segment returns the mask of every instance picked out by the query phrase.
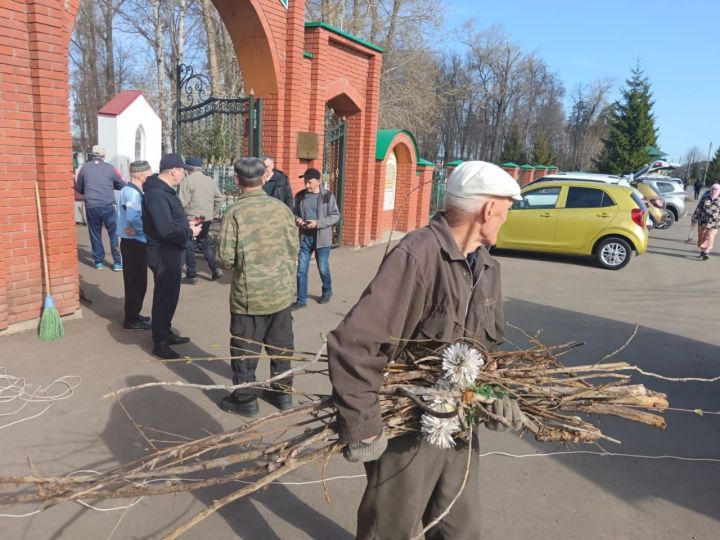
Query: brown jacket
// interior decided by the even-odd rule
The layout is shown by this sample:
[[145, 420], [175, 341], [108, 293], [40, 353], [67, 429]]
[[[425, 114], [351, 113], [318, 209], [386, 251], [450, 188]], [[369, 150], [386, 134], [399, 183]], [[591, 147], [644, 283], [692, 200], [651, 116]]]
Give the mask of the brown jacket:
[[340, 432], [343, 442], [356, 442], [380, 434], [382, 426], [378, 396], [384, 365], [399, 354], [408, 340], [424, 340], [446, 345], [461, 337], [471, 337], [492, 348], [504, 339], [504, 314], [502, 306], [499, 265], [484, 247], [477, 250], [474, 276], [470, 276], [470, 266], [453, 237], [444, 216], [441, 212], [435, 216], [429, 225], [407, 235], [388, 255], [382, 263], [377, 274], [356, 304], [337, 328], [328, 335], [329, 367], [335, 402], [340, 416]]

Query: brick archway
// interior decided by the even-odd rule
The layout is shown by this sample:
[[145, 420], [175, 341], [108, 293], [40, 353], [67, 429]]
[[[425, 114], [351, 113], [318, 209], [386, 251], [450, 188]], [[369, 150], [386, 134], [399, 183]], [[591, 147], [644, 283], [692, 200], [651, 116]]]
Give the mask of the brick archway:
[[[79, 307], [78, 273], [72, 187], [72, 161], [69, 105], [68, 46], [81, 0], [9, 0], [0, 5], [0, 132], [4, 147], [0, 157], [0, 231], [0, 330], [16, 323], [37, 318], [40, 314], [43, 292], [38, 227], [34, 199], [34, 182], [38, 181], [47, 244], [51, 291], [61, 315], [72, 313]], [[249, 89], [265, 99], [265, 147], [283, 160], [290, 154], [284, 144], [287, 116], [282, 98], [285, 86], [294, 82], [297, 76], [296, 65], [302, 63], [304, 1], [293, 1], [287, 10], [279, 0], [213, 0], [233, 40], [239, 63]]]
[[[417, 146], [411, 133], [403, 130], [379, 130], [378, 135], [377, 171], [373, 214], [379, 217], [372, 227], [372, 240], [379, 240], [392, 229], [394, 224], [394, 230], [404, 232], [412, 230], [417, 227], [418, 196], [420, 195], [416, 188], [421, 184], [422, 177], [417, 175], [418, 165]], [[392, 208], [385, 208], [385, 185], [388, 168], [388, 158], [393, 155], [396, 159], [396, 167], [394, 203]]]
[[[44, 290], [33, 183], [39, 184], [48, 252], [51, 291], [61, 315], [70, 314], [79, 308], [77, 248], [73, 213], [72, 168], [68, 75], [68, 46], [80, 0], [5, 0], [0, 3], [0, 141], [0, 246], [0, 331], [16, 323], [35, 320], [40, 315]], [[277, 0], [213, 0], [232, 38], [247, 87], [264, 100], [263, 123], [263, 147], [293, 180], [308, 166], [316, 166], [323, 153], [300, 157], [298, 146], [299, 135], [309, 133], [322, 138], [325, 103], [332, 101], [348, 118], [348, 160], [346, 170], [346, 216], [343, 243], [349, 245], [369, 245], [371, 238], [376, 169], [375, 150], [379, 104], [379, 83], [382, 58], [380, 48], [323, 22], [305, 22], [305, 0], [294, 0], [288, 3]]]

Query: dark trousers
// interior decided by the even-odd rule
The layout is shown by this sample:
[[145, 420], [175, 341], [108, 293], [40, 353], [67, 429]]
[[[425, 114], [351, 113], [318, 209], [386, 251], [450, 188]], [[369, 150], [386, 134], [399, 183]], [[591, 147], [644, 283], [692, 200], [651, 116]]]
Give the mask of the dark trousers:
[[[212, 273], [215, 273], [217, 269], [215, 254], [210, 244], [208, 235], [211, 223], [211, 221], [203, 221], [202, 228], [195, 240]], [[196, 277], [197, 273], [195, 254], [195, 246], [191, 243], [186, 251], [186, 277]]]
[[[266, 354], [271, 357], [270, 366], [270, 375], [274, 376], [289, 370], [292, 362], [281, 358], [292, 356], [294, 347], [294, 341], [292, 313], [290, 307], [279, 312], [268, 315], [244, 315], [231, 313], [230, 331], [231, 335], [230, 349], [232, 357], [244, 357], [231, 359], [231, 365], [234, 385], [256, 381], [255, 373], [259, 358], [264, 345]], [[237, 401], [246, 402], [255, 399], [259, 393], [258, 389], [252, 388], [242, 388], [234, 391], [233, 396]], [[277, 385], [292, 386], [292, 377], [275, 381]]]
[[[466, 444], [459, 444], [455, 449], [445, 450], [434, 447], [417, 435], [413, 434], [390, 440], [387, 451], [377, 461], [366, 463], [367, 486], [358, 511], [357, 540], [390, 540], [411, 538], [427, 525], [445, 511], [462, 486], [467, 464], [468, 448]], [[426, 534], [426, 540], [476, 540], [480, 533], [478, 505], [479, 494], [478, 448], [475, 440], [470, 468], [465, 489], [446, 517]]]
[[171, 332], [171, 323], [178, 303], [181, 285], [182, 269], [184, 262], [185, 251], [180, 248], [167, 246], [147, 246], [148, 265], [154, 275], [154, 287], [151, 320], [153, 340], [157, 342], [167, 341]]
[[138, 322], [147, 288], [147, 273], [148, 269], [147, 252], [147, 247], [146, 243], [136, 240], [122, 238], [120, 242], [120, 249], [123, 261], [123, 275], [125, 298], [124, 310], [125, 314], [124, 323], [126, 325]]
[[322, 284], [322, 296], [332, 294], [332, 287], [329, 261], [330, 251], [331, 247], [317, 248], [317, 234], [301, 234], [298, 259], [297, 280], [297, 302], [304, 305], [307, 301], [308, 276], [311, 254], [315, 252], [316, 261]]
[[105, 253], [102, 238], [102, 230], [103, 224], [106, 228], [109, 236], [112, 256], [114, 264], [121, 264], [121, 256], [118, 246], [118, 238], [116, 228], [116, 207], [111, 205], [86, 209], [87, 224], [90, 238], [93, 261], [96, 264], [104, 262]]

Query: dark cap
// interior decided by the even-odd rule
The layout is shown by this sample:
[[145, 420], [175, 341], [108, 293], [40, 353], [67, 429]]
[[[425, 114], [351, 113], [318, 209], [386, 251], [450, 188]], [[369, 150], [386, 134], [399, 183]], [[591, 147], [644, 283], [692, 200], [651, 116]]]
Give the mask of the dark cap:
[[178, 168], [186, 168], [186, 164], [182, 158], [179, 154], [165, 154], [161, 159], [159, 169], [161, 172], [167, 170]]
[[129, 164], [129, 173], [138, 173], [150, 170], [152, 168], [147, 161], [135, 161]]
[[302, 178], [306, 180], [306, 181], [314, 179], [319, 180], [322, 178], [320, 171], [314, 168], [308, 168], [303, 175], [300, 175], [300, 178]]
[[200, 168], [204, 167], [203, 166], [203, 160], [198, 157], [189, 157], [189, 158], [185, 160], [187, 167]]

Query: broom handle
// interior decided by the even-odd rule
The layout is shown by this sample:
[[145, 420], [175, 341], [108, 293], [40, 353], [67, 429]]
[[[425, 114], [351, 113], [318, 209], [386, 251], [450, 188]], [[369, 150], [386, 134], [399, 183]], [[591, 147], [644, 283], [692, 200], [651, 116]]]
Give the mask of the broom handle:
[[42, 257], [44, 272], [44, 278], [46, 290], [46, 294], [51, 295], [47, 256], [46, 251], [42, 216], [39, 192], [38, 184], [35, 180], [35, 192], [40, 236]]

